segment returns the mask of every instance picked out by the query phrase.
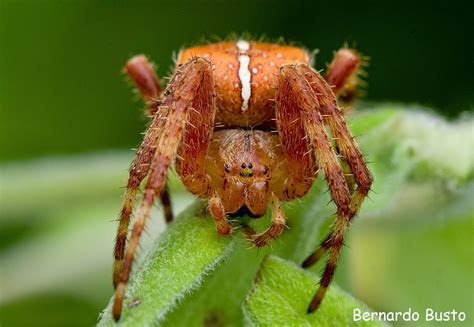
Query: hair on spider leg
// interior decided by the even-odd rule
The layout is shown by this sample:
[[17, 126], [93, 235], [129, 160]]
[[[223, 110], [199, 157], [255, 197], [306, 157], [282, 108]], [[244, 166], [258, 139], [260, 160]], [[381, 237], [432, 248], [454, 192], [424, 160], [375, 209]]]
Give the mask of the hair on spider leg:
[[321, 51], [317, 48], [314, 48], [308, 55], [308, 60], [306, 64], [311, 67], [316, 63], [316, 55]]
[[[116, 188], [123, 190], [123, 189], [127, 189], [127, 186], [125, 185], [121, 186], [119, 186]], [[124, 195], [122, 195], [121, 198], [124, 198]], [[128, 171], [127, 169], [126, 171]]]
[[237, 230], [243, 228], [243, 226], [242, 225], [238, 225], [236, 226], [232, 226], [233, 228], [233, 230]]
[[[369, 195], [368, 193], [366, 196], [366, 198], [368, 198], [373, 204], [375, 202]], [[377, 194], [375, 191], [371, 191], [374, 193]], [[368, 190], [370, 191], [372, 190]]]
[[293, 124], [299, 121], [300, 119], [301, 121], [301, 117], [298, 117], [296, 118], [289, 123], [292, 124]]
[[140, 243], [137, 244], [137, 249], [135, 257], [134, 255], [133, 263], [134, 265], [143, 258], [144, 254], [144, 252], [146, 253], [145, 249], [144, 249], [142, 244]]
[[360, 133], [358, 134], [352, 135], [352, 139], [355, 140], [355, 139], [363, 136], [366, 134]]
[[257, 258], [260, 250], [260, 247], [257, 247], [255, 243], [251, 240], [246, 240], [248, 241], [247, 244], [250, 245], [246, 248], [247, 252], [249, 250], [255, 249], [256, 247], [257, 251], [257, 256], [256, 254]]
[[268, 241], [269, 242], [265, 245], [271, 248], [270, 249], [271, 251], [275, 250], [273, 248], [273, 241], [276, 241], [281, 242], [281, 239], [275, 239]]
[[304, 153], [303, 156], [305, 156], [311, 153], [312, 151], [313, 153], [313, 149], [310, 149]]
[[[291, 227], [286, 223], [285, 223], [283, 228], [289, 230], [291, 230]], [[280, 241], [282, 240], [278, 238], [275, 240]]]
[[291, 202], [295, 202], [295, 206], [298, 205], [301, 207], [302, 207], [307, 203], [308, 203], [309, 200], [306, 198], [298, 198], [293, 200], [296, 200]]
[[229, 219], [228, 222], [233, 223], [237, 223], [240, 221], [237, 219]]
[[192, 124], [188, 119], [186, 122], [186, 124], [187, 124], [194, 128], [195, 130], [196, 128], [196, 126]]
[[188, 107], [190, 108], [188, 109], [200, 115], [201, 115], [203, 114], [194, 108], [192, 107]]
[[[336, 211], [331, 214], [329, 214], [324, 218], [326, 219], [330, 219], [334, 218], [337, 219], [337, 216], [338, 212]], [[331, 225], [332, 228], [332, 225], [336, 223], [335, 219]]]
[[344, 241], [343, 240], [342, 245], [343, 247], [348, 249], [352, 249], [351, 246], [350, 246]]
[[[329, 193], [330, 192], [330, 188], [329, 187], [322, 193], [325, 195]], [[327, 183], [327, 179], [325, 176], [325, 180]]]
[[143, 234], [144, 233], [149, 237], [153, 237], [153, 236], [149, 230], [149, 226], [147, 225], [146, 224], [143, 228], [142, 232], [143, 230]]
[[[285, 204], [286, 208], [291, 209], [292, 209], [296, 208], [297, 204], [295, 201], [290, 201], [292, 202], [289, 202]], [[299, 205], [299, 202], [298, 203]]]
[[328, 206], [332, 203], [335, 203], [333, 198], [331, 196], [331, 199], [327, 202], [326, 206]]

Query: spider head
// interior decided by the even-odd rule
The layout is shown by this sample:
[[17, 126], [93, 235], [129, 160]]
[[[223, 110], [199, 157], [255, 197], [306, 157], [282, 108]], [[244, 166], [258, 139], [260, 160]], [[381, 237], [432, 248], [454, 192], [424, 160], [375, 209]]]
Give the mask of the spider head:
[[274, 160], [276, 156], [273, 145], [273, 139], [269, 139], [265, 131], [253, 130], [230, 129], [215, 132], [214, 137], [215, 142], [211, 143], [207, 158], [207, 173], [214, 188], [218, 192], [227, 213], [234, 213], [244, 206], [256, 217], [265, 214], [270, 195], [270, 183], [275, 165]]
[[225, 164], [224, 193], [223, 201], [228, 207], [233, 209], [228, 212], [233, 212], [244, 209], [251, 217], [262, 217], [265, 213], [270, 192], [269, 186], [270, 174], [270, 169], [259, 160], [247, 158], [245, 160], [236, 162], [232, 164], [230, 163]]

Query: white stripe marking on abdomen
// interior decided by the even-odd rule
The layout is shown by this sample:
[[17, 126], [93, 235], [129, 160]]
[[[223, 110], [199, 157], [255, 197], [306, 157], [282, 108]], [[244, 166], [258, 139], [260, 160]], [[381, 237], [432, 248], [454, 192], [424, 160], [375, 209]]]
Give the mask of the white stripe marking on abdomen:
[[249, 51], [250, 46], [249, 42], [243, 40], [239, 40], [236, 44], [239, 51], [239, 67], [238, 74], [240, 82], [242, 86], [241, 92], [242, 102], [241, 110], [245, 112], [248, 108], [249, 102], [251, 95], [251, 73], [249, 69], [250, 58], [247, 54], [248, 49]]

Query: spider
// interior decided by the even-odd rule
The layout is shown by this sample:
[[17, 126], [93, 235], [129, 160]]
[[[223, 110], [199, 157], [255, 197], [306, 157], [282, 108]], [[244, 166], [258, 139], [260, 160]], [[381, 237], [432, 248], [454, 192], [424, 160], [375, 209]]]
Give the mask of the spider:
[[[233, 231], [227, 215], [245, 213], [255, 217], [263, 217], [270, 202], [272, 207], [271, 227], [260, 233], [249, 233], [247, 238], [258, 247], [265, 246], [282, 233], [285, 225], [285, 215], [280, 203], [303, 197], [312, 186], [320, 167], [323, 171], [333, 199], [337, 207], [337, 215], [331, 231], [320, 247], [303, 262], [302, 267], [312, 266], [328, 250], [329, 256], [318, 288], [306, 311], [311, 314], [318, 308], [332, 279], [341, 250], [345, 233], [370, 189], [372, 177], [364, 158], [349, 130], [336, 99], [339, 94], [349, 99], [356, 88], [357, 76], [363, 59], [355, 50], [344, 47], [337, 51], [325, 77], [309, 66], [310, 55], [304, 48], [243, 40], [203, 45], [184, 49], [178, 56], [174, 73], [163, 92], [153, 67], [143, 54], [130, 59], [124, 69], [146, 101], [152, 120], [131, 166], [116, 238], [113, 280], [115, 289], [113, 312], [114, 319], [119, 321], [126, 286], [139, 240], [154, 201], [160, 197], [165, 209], [166, 220], [171, 221], [172, 217], [166, 185], [166, 175], [173, 161], [181, 181], [191, 193], [208, 200], [209, 210], [219, 234], [228, 235]], [[126, 253], [125, 248], [130, 219], [140, 185], [148, 175]], [[326, 130], [327, 125], [334, 139], [334, 146]]]

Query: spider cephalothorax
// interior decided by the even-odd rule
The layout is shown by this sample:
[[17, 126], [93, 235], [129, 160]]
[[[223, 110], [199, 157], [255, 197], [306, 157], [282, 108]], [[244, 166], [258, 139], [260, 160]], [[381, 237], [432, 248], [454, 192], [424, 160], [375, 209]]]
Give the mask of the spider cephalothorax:
[[[359, 209], [372, 183], [372, 178], [364, 159], [345, 122], [344, 116], [336, 101], [336, 96], [343, 93], [347, 98], [354, 92], [360, 61], [359, 55], [353, 50], [345, 48], [338, 51], [324, 78], [308, 64], [310, 58], [303, 48], [239, 40], [188, 48], [179, 54], [175, 71], [166, 89], [162, 91], [152, 66], [144, 56], [136, 56], [129, 61], [125, 69], [147, 102], [152, 121], [132, 165], [119, 224], [115, 249], [114, 284], [116, 291], [113, 310], [114, 318], [119, 320], [125, 288], [139, 239], [156, 197], [161, 197], [168, 222], [172, 217], [165, 185], [167, 172], [173, 160], [181, 180], [190, 192], [209, 201], [209, 209], [216, 223], [217, 231], [224, 236], [232, 232], [232, 226], [226, 216], [244, 211], [255, 217], [264, 216], [268, 204], [272, 203], [272, 225], [260, 234], [250, 233], [248, 237], [257, 246], [264, 246], [281, 233], [285, 225], [285, 215], [279, 203], [302, 197], [311, 187], [319, 168], [323, 170], [333, 199], [337, 207], [337, 217], [331, 232], [318, 249], [305, 260], [303, 267], [311, 266], [328, 250], [330, 255], [318, 290], [308, 308], [308, 314], [317, 309], [333, 276], [345, 234], [351, 220]], [[143, 195], [126, 253], [125, 246], [129, 223], [139, 186], [148, 175]], [[330, 129], [334, 142], [333, 146], [325, 127]], [[343, 172], [343, 167], [351, 172], [349, 176]]]

